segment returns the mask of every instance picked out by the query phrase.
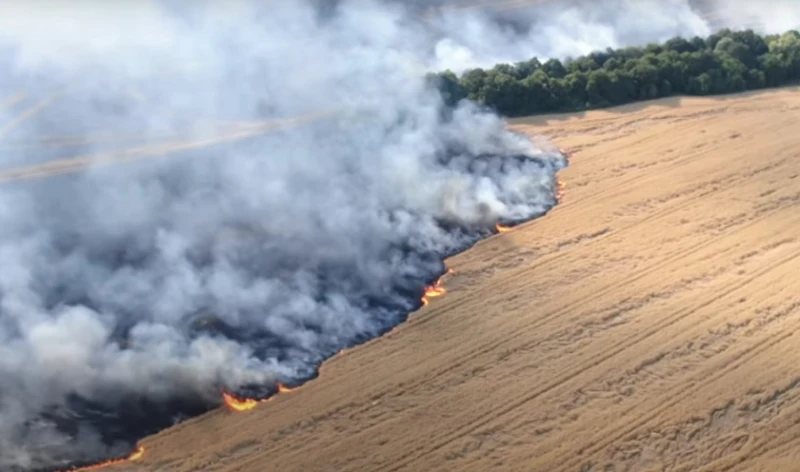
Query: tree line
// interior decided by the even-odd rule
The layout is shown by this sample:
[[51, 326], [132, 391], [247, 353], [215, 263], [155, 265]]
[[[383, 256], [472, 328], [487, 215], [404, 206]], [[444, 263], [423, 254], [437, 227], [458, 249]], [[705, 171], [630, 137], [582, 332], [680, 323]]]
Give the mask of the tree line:
[[585, 56], [565, 60], [551, 59], [541, 63], [537, 58], [514, 64], [499, 64], [488, 70], [476, 68], [457, 76], [451, 70], [427, 76], [435, 83], [447, 104], [451, 106], [465, 98], [487, 106], [506, 116], [521, 116], [542, 113], [577, 111], [677, 95], [693, 95], [698, 96], [731, 93], [780, 86], [800, 80], [800, 32], [792, 31], [779, 35], [762, 36], [751, 30], [735, 31], [725, 29], [706, 38], [696, 37], [689, 39], [677, 37], [660, 44], [597, 51]]

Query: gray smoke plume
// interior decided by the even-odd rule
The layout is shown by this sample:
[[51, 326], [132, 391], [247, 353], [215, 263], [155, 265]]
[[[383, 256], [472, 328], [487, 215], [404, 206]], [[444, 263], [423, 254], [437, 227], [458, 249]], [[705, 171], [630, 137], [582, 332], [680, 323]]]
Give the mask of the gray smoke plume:
[[[323, 15], [308, 2], [275, 2], [267, 8], [246, 2], [209, 6], [56, 1], [3, 5], [0, 39], [9, 47], [6, 59], [10, 73], [2, 79], [5, 102], [0, 180], [45, 173], [51, 178], [8, 181], [0, 189], [0, 464], [1, 469], [52, 467], [127, 452], [131, 431], [147, 431], [142, 425], [165, 426], [164, 414], [187, 415], [219, 403], [220, 388], [266, 394], [279, 382], [292, 383], [312, 377], [320, 362], [342, 348], [383, 333], [419, 306], [423, 287], [443, 272], [442, 257], [471, 245], [499, 220], [518, 221], [541, 215], [554, 205], [554, 173], [565, 164], [558, 153], [540, 151], [524, 138], [508, 132], [500, 119], [466, 103], [455, 110], [444, 110], [438, 96], [425, 81], [414, 50], [422, 50], [424, 30], [403, 8], [374, 2], [343, 4]], [[90, 167], [86, 173], [60, 175], [45, 165], [63, 158], [119, 153], [119, 149], [147, 142], [166, 147], [175, 139], [189, 141], [262, 128], [266, 131], [246, 139], [124, 164]], [[267, 132], [273, 120], [300, 116], [296, 124]]]
[[601, 2], [590, 0], [419, 0], [411, 2], [429, 27], [435, 40], [427, 61], [438, 69], [450, 69], [457, 72], [476, 67], [490, 67], [497, 63], [511, 63], [537, 57], [541, 59], [574, 57], [598, 50], [661, 42], [676, 36], [707, 36], [715, 30], [726, 27], [739, 29], [750, 28], [762, 33], [780, 33], [800, 27], [800, 2], [793, 0], [779, 0], [768, 3], [739, 0], [608, 0]]
[[484, 2], [479, 6], [470, 5], [482, 2], [449, 2], [429, 12], [428, 21], [441, 34], [435, 46], [435, 62], [438, 67], [459, 71], [476, 67], [490, 67], [496, 63], [511, 63], [537, 57], [541, 59], [574, 57], [602, 49], [660, 42], [676, 36], [704, 36], [710, 32], [708, 23], [688, 0], [609, 0], [601, 2], [587, 0], [533, 1]]
[[[422, 75], [429, 70], [541, 56], [575, 55], [595, 48], [655, 40], [705, 29], [686, 2], [618, 2], [608, 7], [540, 6], [520, 16], [496, 7], [447, 10], [441, 2], [349, 1], [185, 2], [73, 0], [0, 1], [0, 190], [0, 450], [0, 469], [55, 467], [127, 452], [136, 431], [143, 434], [218, 404], [221, 389], [265, 395], [279, 382], [294, 383], [313, 377], [320, 362], [342, 348], [382, 334], [418, 307], [423, 287], [443, 272], [442, 258], [486, 236], [497, 221], [514, 222], [541, 216], [554, 205], [555, 173], [566, 164], [561, 155], [507, 131], [501, 119], [468, 103], [447, 111]], [[108, 161], [163, 154], [170, 149], [173, 155], [108, 165]]]
[[739, 29], [750, 28], [765, 34], [780, 34], [790, 30], [800, 28], [800, 2], [793, 0], [775, 0], [768, 3], [750, 2], [742, 0], [708, 0], [698, 7], [705, 12], [705, 16], [711, 25]]

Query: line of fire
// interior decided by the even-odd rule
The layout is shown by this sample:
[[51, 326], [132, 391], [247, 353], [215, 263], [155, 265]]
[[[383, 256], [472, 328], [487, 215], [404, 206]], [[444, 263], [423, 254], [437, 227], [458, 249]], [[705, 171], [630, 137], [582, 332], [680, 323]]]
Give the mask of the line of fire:
[[[221, 391], [221, 405], [230, 411], [237, 413], [250, 411], [262, 404], [271, 401], [275, 395], [285, 395], [297, 390], [299, 386], [291, 387], [278, 383], [273, 393], [265, 398], [251, 398], [228, 391]], [[126, 457], [111, 459], [94, 464], [69, 468], [55, 471], [56, 472], [86, 472], [99, 470], [118, 465], [141, 461], [145, 456], [145, 450], [143, 446], [137, 445], [135, 449]], [[433, 299], [441, 297], [447, 293], [444, 283], [445, 278], [454, 273], [453, 268], [447, 268], [445, 272], [432, 283], [425, 286], [420, 300], [422, 308], [429, 305]], [[558, 203], [562, 203], [565, 195], [566, 185], [561, 179], [557, 177], [553, 195]], [[515, 227], [497, 222], [494, 227], [496, 235], [513, 231]], [[569, 161], [569, 156], [565, 150], [559, 149], [563, 156]], [[343, 349], [338, 352], [338, 355], [344, 354], [347, 350]]]

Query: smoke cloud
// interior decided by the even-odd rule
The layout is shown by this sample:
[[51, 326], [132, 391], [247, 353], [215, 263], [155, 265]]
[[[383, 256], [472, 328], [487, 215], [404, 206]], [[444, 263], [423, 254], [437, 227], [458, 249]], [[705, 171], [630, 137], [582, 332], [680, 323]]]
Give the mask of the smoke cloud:
[[800, 28], [800, 3], [792, 0], [776, 0], [768, 5], [742, 1], [730, 0], [718, 0], [714, 2], [708, 2], [707, 9], [711, 24], [738, 29], [751, 28], [760, 32], [770, 34], [780, 34], [790, 30]]
[[689, 1], [612, 0], [603, 2], [580, 1], [508, 2], [497, 2], [493, 8], [458, 8], [456, 3], [440, 8], [441, 15], [433, 15], [429, 21], [441, 35], [435, 46], [435, 62], [439, 68], [461, 71], [476, 67], [490, 67], [496, 63], [511, 63], [536, 57], [541, 59], [573, 57], [586, 54], [599, 49], [612, 48], [658, 42], [677, 36], [703, 36], [710, 33], [709, 25], [692, 6]]
[[[386, 332], [418, 307], [423, 287], [444, 271], [442, 259], [486, 236], [497, 221], [516, 222], [541, 216], [554, 205], [555, 173], [566, 165], [563, 156], [508, 131], [500, 118], [467, 103], [448, 111], [423, 77], [425, 71], [531, 58], [576, 55], [598, 48], [658, 40], [679, 34], [704, 34], [709, 26], [684, 2], [614, 2], [591, 6], [547, 4], [515, 12], [425, 1], [406, 3], [373, 0], [265, 2], [123, 2], [35, 0], [0, 4], [0, 182], [0, 385], [0, 470], [52, 468], [127, 452], [135, 435], [148, 433], [217, 405], [221, 388], [267, 396], [279, 382], [293, 384], [313, 377], [319, 364], [336, 351]], [[155, 156], [172, 148], [170, 156], [102, 166], [110, 158]], [[176, 151], [184, 143], [201, 143]]]
[[719, 28], [751, 28], [763, 33], [780, 33], [800, 27], [800, 3], [793, 0], [779, 0], [768, 5], [742, 0], [612, 0], [601, 2], [589, 0], [503, 0], [492, 2], [448, 0], [421, 0], [414, 3], [424, 12], [423, 16], [435, 38], [434, 46], [428, 62], [438, 69], [449, 69], [458, 72], [477, 67], [490, 67], [497, 63], [511, 63], [537, 57], [541, 59], [577, 57], [597, 50], [661, 42], [676, 36], [706, 36]]

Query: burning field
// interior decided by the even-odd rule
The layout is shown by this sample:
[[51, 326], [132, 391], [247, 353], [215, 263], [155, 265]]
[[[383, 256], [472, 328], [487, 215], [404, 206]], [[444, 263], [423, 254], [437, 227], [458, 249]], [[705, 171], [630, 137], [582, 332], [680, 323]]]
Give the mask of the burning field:
[[[556, 174], [567, 162], [556, 149], [538, 149], [526, 137], [509, 132], [501, 119], [470, 104], [445, 109], [435, 88], [391, 52], [406, 33], [348, 29], [370, 11], [350, 9], [322, 22], [306, 4], [274, 8], [259, 18], [256, 6], [242, 3], [239, 11], [207, 25], [210, 17], [170, 16], [153, 5], [113, 6], [102, 19], [125, 13], [148, 26], [159, 25], [175, 35], [153, 45], [149, 34], [114, 45], [114, 30], [68, 61], [51, 56], [30, 38], [22, 38], [11, 62], [16, 73], [5, 78], [3, 169], [0, 173], [0, 340], [0, 470], [66, 470], [114, 457], [141, 459], [135, 440], [223, 404], [240, 411], [316, 376], [319, 363], [346, 348], [384, 334], [443, 290], [438, 279], [447, 272], [442, 260], [496, 231], [495, 227], [540, 217], [556, 204]], [[254, 26], [240, 23], [245, 12], [256, 14], [259, 28], [281, 23], [267, 45], [253, 45]], [[126, 144], [123, 139], [92, 139], [101, 132], [113, 136], [152, 136], [149, 143]], [[304, 76], [304, 65], [311, 59], [325, 60], [325, 71]], [[59, 13], [56, 5], [32, 13], [43, 23]], [[399, 22], [376, 3], [372, 18]], [[297, 45], [298, 30], [313, 31], [314, 39]], [[88, 16], [98, 14], [93, 5], [68, 7]], [[264, 49], [282, 45], [295, 51], [294, 57]], [[109, 64], [109, 51], [128, 53]], [[344, 102], [335, 113], [318, 113]], [[198, 125], [208, 111], [212, 124]], [[288, 123], [279, 116], [300, 116]], [[247, 123], [219, 123], [234, 118]], [[261, 81], [264, 91], [251, 91]]]
[[[759, 188], [758, 198], [740, 199], [730, 188], [756, 189], [750, 177], [780, 180], [794, 168], [781, 147], [761, 161], [688, 161], [704, 145], [664, 137], [666, 123], [708, 127], [720, 148], [744, 133], [701, 120], [722, 115], [720, 102], [699, 102], [697, 114], [664, 110], [627, 122], [624, 113], [535, 128], [581, 156], [598, 155], [604, 163], [572, 183], [560, 217], [538, 220], [565, 198], [566, 154], [527, 128], [511, 129], [500, 117], [467, 101], [447, 108], [424, 72], [509, 57], [503, 46], [517, 40], [514, 50], [566, 54], [562, 35], [579, 21], [611, 28], [598, 12], [562, 24], [543, 38], [508, 32], [506, 19], [466, 9], [463, 32], [450, 20], [390, 1], [278, 2], [267, 7], [241, 0], [221, 6], [145, 1], [112, 4], [86, 0], [60, 4], [43, 0], [0, 10], [0, 149], [0, 471], [77, 471], [119, 466], [163, 471], [292, 469], [463, 470], [502, 466], [514, 449], [520, 464], [577, 463], [583, 460], [552, 442], [571, 437], [592, 454], [634, 454], [635, 446], [613, 452], [600, 446], [591, 420], [632, 398], [675, 373], [699, 375], [703, 356], [761, 347], [706, 339], [699, 330], [675, 351], [653, 329], [676, 329], [686, 317], [637, 319], [639, 309], [664, 306], [719, 283], [725, 294], [687, 313], [727, 300], [728, 255], [737, 254], [740, 270], [762, 273], [761, 256], [780, 267], [778, 255], [794, 247], [781, 219], [767, 242], [751, 238], [716, 251], [706, 240], [782, 213], [793, 193]], [[794, 308], [775, 287], [771, 304], [727, 327], [745, 333], [778, 320], [789, 325]], [[654, 23], [605, 37], [606, 45], [703, 28], [655, 18]], [[690, 210], [715, 194], [735, 199], [738, 212], [695, 221]], [[681, 265], [702, 254], [719, 263], [701, 275], [679, 278]], [[615, 359], [651, 331], [665, 350]], [[630, 241], [664, 249], [664, 272], [647, 269], [663, 254], [638, 253]], [[663, 145], [651, 156], [629, 130], [638, 129]], [[655, 191], [664, 180], [649, 171], [671, 170], [681, 189]], [[506, 429], [543, 440], [528, 448], [506, 449], [518, 442]], [[708, 179], [689, 178], [676, 163], [688, 163], [708, 172]], [[645, 384], [603, 376], [624, 366]], [[671, 236], [661, 238], [638, 219], [668, 224]], [[773, 105], [792, 115], [795, 96], [780, 95]], [[676, 234], [698, 244], [684, 258]], [[579, 52], [590, 46], [589, 38], [579, 38], [567, 50]], [[754, 411], [774, 397], [753, 393]], [[703, 327], [716, 332], [714, 313], [706, 313]], [[692, 13], [680, 1], [667, 10]], [[753, 125], [764, 126], [764, 117], [754, 112]], [[598, 350], [599, 340], [620, 350]], [[736, 310], [750, 307], [744, 294]], [[738, 435], [730, 447], [747, 443]], [[648, 377], [661, 364], [670, 368]]]
[[[449, 112], [438, 108], [434, 97], [420, 91], [421, 102], [388, 117], [366, 111], [358, 118], [320, 120], [301, 127], [221, 147], [209, 147], [163, 159], [41, 179], [18, 179], [2, 189], [3, 226], [0, 253], [3, 263], [3, 378], [15, 380], [0, 387], [3, 403], [2, 467], [35, 469], [91, 463], [101, 457], [128, 454], [134, 440], [215, 407], [223, 401], [238, 411], [316, 376], [318, 364], [341, 350], [385, 333], [444, 290], [438, 280], [447, 271], [442, 260], [494, 232], [496, 223], [518, 222], [541, 216], [556, 203], [556, 172], [567, 164], [559, 151], [541, 152], [525, 138], [508, 132], [500, 120], [467, 106]], [[262, 156], [264, 150], [292, 149], [284, 160]]]
[[402, 108], [391, 112], [362, 108], [360, 116], [319, 120], [287, 131], [149, 161], [38, 180], [22, 179], [5, 185], [0, 196], [4, 223], [0, 240], [3, 305], [3, 373], [2, 400], [2, 466], [35, 469], [93, 461], [102, 456], [127, 454], [133, 440], [219, 405], [224, 396], [232, 407], [245, 410], [250, 404], [235, 397], [265, 398], [316, 376], [319, 364], [342, 349], [383, 334], [443, 290], [436, 280], [447, 271], [442, 260], [494, 232], [496, 223], [520, 222], [544, 214], [557, 202], [555, 173], [567, 164], [561, 153], [536, 149], [526, 138], [507, 131], [499, 119], [468, 106], [447, 112], [438, 106], [434, 93], [419, 89]]
[[800, 137], [791, 132], [800, 113], [800, 92], [795, 89], [716, 99], [673, 99], [573, 117], [559, 116], [516, 121], [516, 130], [551, 135], [571, 153], [570, 167], [561, 172], [568, 185], [564, 200], [545, 217], [505, 232], [447, 260], [452, 271], [439, 286], [448, 290], [387, 335], [327, 360], [318, 379], [242, 413], [222, 408], [141, 441], [147, 452], [142, 461], [121, 466], [120, 471], [250, 471], [276, 470], [487, 471], [794, 470], [800, 438], [800, 393], [796, 363], [800, 317], [796, 272], [800, 269], [797, 214]]

